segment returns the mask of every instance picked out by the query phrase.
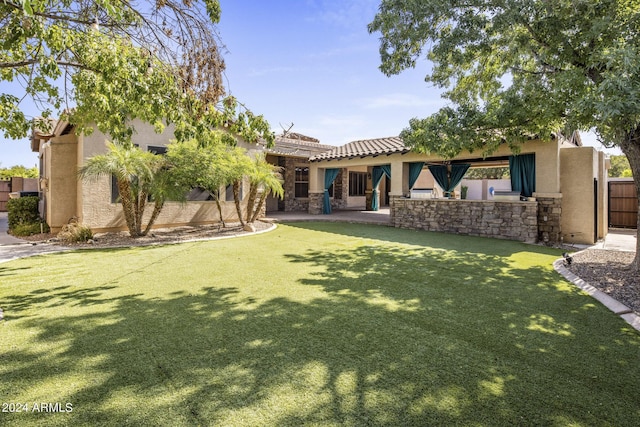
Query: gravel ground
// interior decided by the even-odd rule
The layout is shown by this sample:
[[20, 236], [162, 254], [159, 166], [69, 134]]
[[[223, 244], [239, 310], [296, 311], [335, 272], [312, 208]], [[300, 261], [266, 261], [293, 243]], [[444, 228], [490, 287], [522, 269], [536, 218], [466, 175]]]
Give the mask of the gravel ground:
[[572, 262], [567, 268], [586, 282], [617, 300], [633, 310], [636, 314], [640, 315], [640, 275], [632, 271], [630, 267], [636, 253], [630, 252], [614, 251], [594, 249], [589, 249], [572, 255]]
[[[154, 229], [146, 236], [135, 238], [131, 238], [128, 232], [121, 232], [99, 233], [95, 234], [93, 239], [88, 242], [76, 243], [69, 244], [58, 240], [55, 234], [41, 234], [18, 238], [33, 242], [54, 244], [58, 246], [77, 247], [114, 247], [139, 246], [197, 240], [205, 240], [219, 237], [234, 236], [252, 233], [249, 231], [245, 231], [239, 223], [232, 223], [223, 228], [219, 225], [185, 226], [172, 228]], [[268, 222], [256, 221], [253, 225], [256, 231], [264, 230], [270, 227], [272, 223]]]

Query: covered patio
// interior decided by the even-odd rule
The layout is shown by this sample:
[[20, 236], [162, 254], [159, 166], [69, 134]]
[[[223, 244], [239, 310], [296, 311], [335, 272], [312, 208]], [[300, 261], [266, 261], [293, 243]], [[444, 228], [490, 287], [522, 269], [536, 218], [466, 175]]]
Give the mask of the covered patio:
[[[489, 156], [481, 152], [466, 152], [449, 161], [434, 155], [413, 152], [397, 137], [355, 141], [310, 158], [309, 183], [309, 215], [333, 216], [336, 208], [354, 207], [363, 211], [374, 212], [388, 202], [390, 225], [401, 228], [418, 229], [493, 237], [531, 242], [559, 243], [564, 241], [591, 244], [606, 235], [606, 162], [603, 154], [590, 147], [582, 147], [579, 137], [568, 139], [560, 135], [550, 141], [532, 140], [522, 144], [519, 153], [514, 154], [507, 143]], [[459, 199], [460, 181], [470, 167], [486, 167], [497, 163], [510, 167], [511, 179], [502, 195], [487, 186], [467, 200]], [[338, 186], [343, 191], [336, 198], [334, 182], [337, 176], [343, 177]], [[362, 185], [361, 191], [355, 192], [349, 188], [354, 184]], [[355, 178], [362, 177], [362, 184]], [[357, 198], [358, 204], [351, 202]]]

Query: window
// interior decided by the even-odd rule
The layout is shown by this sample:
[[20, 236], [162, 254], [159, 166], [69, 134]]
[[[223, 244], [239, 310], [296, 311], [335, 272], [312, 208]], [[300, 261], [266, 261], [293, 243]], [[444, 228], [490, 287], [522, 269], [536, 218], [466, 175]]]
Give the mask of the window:
[[349, 172], [349, 196], [365, 196], [366, 184], [367, 176], [366, 172]]
[[147, 149], [150, 152], [157, 155], [162, 155], [166, 154], [167, 150], [167, 147], [165, 146], [148, 146]]
[[308, 198], [309, 184], [309, 167], [303, 166], [295, 166], [295, 198]]
[[[233, 188], [233, 186], [234, 185], [230, 184], [226, 186], [225, 193], [225, 201], [230, 202], [234, 201]], [[243, 183], [241, 180], [240, 184], [239, 193], [239, 199], [242, 200], [243, 198]]]

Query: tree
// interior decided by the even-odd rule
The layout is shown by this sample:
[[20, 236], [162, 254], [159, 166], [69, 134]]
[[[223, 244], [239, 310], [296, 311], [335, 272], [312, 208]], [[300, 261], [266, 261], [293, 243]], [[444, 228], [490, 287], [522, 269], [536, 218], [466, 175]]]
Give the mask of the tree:
[[[594, 130], [602, 143], [608, 146], [618, 146], [628, 158], [635, 181], [636, 191], [640, 197], [640, 60], [640, 0], [489, 0], [409, 2], [382, 0], [379, 12], [369, 26], [369, 32], [381, 32], [381, 70], [388, 75], [396, 74], [409, 67], [415, 67], [423, 54], [432, 62], [432, 69], [425, 79], [439, 88], [448, 88], [444, 95], [452, 103], [426, 119], [413, 119], [401, 135], [408, 145], [421, 152], [432, 152], [450, 158], [465, 150], [480, 150], [488, 154], [505, 142], [516, 152], [528, 138], [547, 139], [560, 130]], [[640, 270], [640, 238], [633, 267]]]
[[[249, 158], [244, 150], [224, 142], [229, 134], [219, 131], [212, 134], [210, 139], [198, 141], [194, 139], [189, 141], [175, 142], [169, 145], [166, 155], [168, 163], [170, 182], [182, 190], [185, 195], [191, 189], [198, 188], [210, 193], [214, 197], [222, 225], [226, 226], [220, 202], [220, 189], [232, 184], [245, 174], [249, 173]], [[239, 165], [244, 165], [245, 169], [241, 169]]]
[[[247, 204], [246, 222], [251, 223], [256, 221], [261, 211], [267, 197], [271, 193], [282, 199], [284, 196], [284, 189], [282, 185], [283, 178], [281, 174], [282, 168], [271, 164], [267, 162], [264, 155], [257, 155], [254, 160], [252, 169], [249, 175], [250, 187]], [[260, 197], [256, 206], [255, 201], [260, 191]]]
[[[23, 87], [24, 93], [5, 93], [0, 95], [0, 126], [8, 137], [18, 138], [25, 137], [31, 129], [31, 119], [22, 109], [25, 100], [35, 102], [45, 120], [55, 114], [69, 118], [82, 129], [87, 124], [86, 109], [110, 103], [137, 107], [120, 111], [120, 122], [114, 109], [105, 117], [88, 117], [102, 130], [117, 123], [111, 134], [115, 139], [132, 132], [121, 122], [134, 117], [142, 111], [146, 122], [157, 123], [172, 118], [171, 110], [185, 108], [184, 98], [190, 98], [205, 106], [217, 103], [224, 93], [222, 74], [224, 67], [216, 25], [220, 17], [219, 0], [173, 0], [132, 2], [107, 0], [7, 0], [0, 3], [0, 32], [3, 49], [0, 53], [0, 80], [18, 83]], [[102, 81], [99, 92], [94, 94], [85, 91], [93, 86], [92, 78]], [[168, 77], [175, 83], [174, 87], [167, 87]], [[141, 107], [149, 100], [153, 101], [144, 111]], [[40, 122], [40, 127], [50, 126], [47, 120]], [[145, 94], [141, 103], [135, 96]]]
[[608, 177], [632, 177], [630, 166], [627, 157], [623, 155], [610, 155], [611, 166], [608, 172]]
[[472, 168], [463, 176], [467, 179], [508, 179], [510, 176], [509, 167], [494, 167], [492, 168]]
[[119, 194], [119, 199], [122, 206], [126, 224], [131, 237], [138, 237], [146, 235], [157, 217], [164, 199], [159, 197], [156, 207], [159, 211], [153, 215], [143, 231], [143, 216], [149, 195], [157, 194], [157, 181], [154, 181], [158, 173], [163, 170], [165, 163], [163, 157], [141, 150], [137, 147], [132, 145], [108, 143], [108, 153], [92, 156], [85, 165], [80, 168], [79, 175], [84, 179], [96, 179], [103, 176], [115, 176]]
[[0, 168], [0, 179], [6, 180], [13, 177], [34, 178], [38, 178], [39, 172], [37, 167], [27, 168], [21, 165], [18, 165], [7, 168]]

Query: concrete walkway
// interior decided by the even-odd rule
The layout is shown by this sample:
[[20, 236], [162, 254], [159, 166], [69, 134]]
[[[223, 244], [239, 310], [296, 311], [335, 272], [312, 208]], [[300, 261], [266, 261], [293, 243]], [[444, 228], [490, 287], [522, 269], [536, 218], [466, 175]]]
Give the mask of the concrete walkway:
[[595, 249], [627, 251], [635, 252], [637, 239], [637, 233], [635, 229], [620, 229], [610, 228], [607, 236], [590, 248]]
[[8, 227], [8, 217], [7, 212], [0, 212], [0, 263], [31, 256], [42, 254], [58, 252], [70, 250], [70, 248], [55, 245], [45, 244], [36, 245], [24, 240], [12, 236], [7, 233]]
[[24, 244], [25, 242], [24, 240], [16, 238], [12, 236], [7, 233], [8, 227], [8, 216], [7, 212], [0, 212], [0, 245]]

